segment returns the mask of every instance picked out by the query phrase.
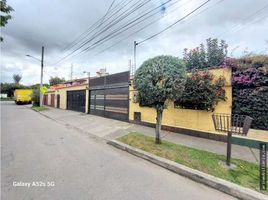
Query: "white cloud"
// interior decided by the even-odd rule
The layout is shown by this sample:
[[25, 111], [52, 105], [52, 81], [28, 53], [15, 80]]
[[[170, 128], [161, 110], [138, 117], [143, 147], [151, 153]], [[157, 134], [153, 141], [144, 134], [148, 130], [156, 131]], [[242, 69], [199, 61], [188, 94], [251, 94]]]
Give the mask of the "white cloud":
[[[48, 82], [50, 76], [58, 76], [70, 79], [71, 64], [73, 64], [73, 77], [80, 77], [87, 76], [82, 71], [90, 71], [92, 75], [101, 68], [107, 68], [108, 72], [113, 73], [128, 70], [128, 63], [129, 59], [133, 59], [133, 40], [140, 41], [163, 29], [177, 20], [205, 1], [206, 0], [180, 0], [177, 4], [175, 0], [170, 1], [176, 4], [172, 7], [166, 6], [166, 10], [164, 15], [159, 14], [149, 19], [148, 22], [138, 25], [119, 35], [113, 39], [90, 51], [62, 62], [56, 65], [51, 65], [64, 56], [62, 49], [76, 38], [104, 14], [112, 1], [102, 0], [92, 3], [92, 1], [72, 0], [68, 1], [68, 5], [65, 0], [49, 1], [43, 0], [37, 1], [29, 0], [23, 1], [16, 0], [7, 2], [16, 10], [12, 14], [13, 18], [1, 32], [5, 40], [1, 45], [1, 81], [12, 81], [12, 74], [19, 73], [23, 75], [22, 83], [29, 84], [33, 84], [39, 82], [40, 78], [40, 64], [34, 60], [25, 57], [25, 53], [36, 57], [40, 57], [41, 51], [41, 45], [45, 46], [44, 82]], [[161, 54], [169, 54], [177, 56], [181, 56], [184, 48], [193, 48], [203, 42], [209, 37], [216, 37], [220, 39], [225, 39], [229, 45], [229, 52], [236, 56], [240, 56], [247, 47], [249, 51], [260, 52], [267, 50], [268, 30], [268, 23], [267, 16], [268, 6], [264, 8], [267, 4], [267, 0], [260, 0], [256, 1], [250, 0], [237, 1], [229, 0], [214, 0], [191, 17], [185, 19], [185, 20], [159, 36], [137, 46], [137, 67], [146, 59]], [[138, 11], [135, 15], [131, 15], [125, 18], [125, 22], [129, 21], [132, 17], [140, 15], [159, 5], [165, 1], [153, 0]], [[100, 51], [123, 39], [146, 24], [151, 24], [151, 26], [121, 42], [119, 44], [100, 54], [96, 55]], [[155, 23], [150, 23], [162, 16], [163, 18]], [[115, 28], [111, 27], [106, 34], [111, 33]], [[254, 17], [253, 13], [263, 8], [262, 12], [257, 12]], [[99, 39], [106, 35], [98, 34]], [[247, 18], [252, 15], [252, 18]], [[122, 2], [119, 0], [115, 2]]]

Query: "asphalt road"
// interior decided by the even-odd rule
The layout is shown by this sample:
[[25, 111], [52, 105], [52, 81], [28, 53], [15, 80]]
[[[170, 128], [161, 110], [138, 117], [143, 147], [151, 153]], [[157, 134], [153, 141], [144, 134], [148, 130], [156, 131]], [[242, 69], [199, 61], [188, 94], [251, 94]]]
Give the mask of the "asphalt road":
[[71, 199], [76, 200], [81, 199], [98, 200], [105, 199], [114, 200], [126, 199], [141, 200], [161, 200], [177, 199], [186, 200], [227, 200], [233, 198], [223, 193], [195, 182], [148, 162], [127, 153], [114, 148], [102, 141], [96, 140], [81, 132], [74, 130], [45, 117], [38, 113], [24, 106], [18, 106], [11, 102], [1, 102], [1, 194], [2, 200], [9, 200], [54, 199], [58, 200], [62, 199], [67, 200]]

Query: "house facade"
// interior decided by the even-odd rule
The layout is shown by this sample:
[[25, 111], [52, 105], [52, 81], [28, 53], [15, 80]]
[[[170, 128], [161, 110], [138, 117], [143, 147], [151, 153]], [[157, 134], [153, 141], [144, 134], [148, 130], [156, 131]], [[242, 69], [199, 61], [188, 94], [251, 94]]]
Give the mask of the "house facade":
[[[81, 112], [99, 116], [151, 126], [153, 126], [156, 122], [156, 112], [154, 108], [146, 107], [142, 107], [135, 101], [137, 93], [133, 87], [133, 86], [129, 71], [108, 75], [106, 72], [101, 75], [95, 77], [73, 80], [57, 85], [51, 87], [44, 97], [44, 104], [53, 107]], [[163, 126], [163, 129], [180, 132], [185, 132], [195, 135], [203, 132], [207, 134], [211, 133], [215, 133], [212, 118], [212, 111], [197, 110], [177, 108], [174, 104], [174, 102], [169, 102], [167, 109], [164, 110], [162, 122]], [[224, 87], [226, 97], [226, 101], [220, 101], [216, 106], [214, 112], [230, 114], [232, 113], [232, 89], [231, 82], [232, 72], [230, 68], [219, 68], [217, 69], [208, 70], [214, 75], [215, 79], [221, 76], [225, 77], [226, 83]]]
[[81, 79], [77, 79], [68, 81], [64, 83], [56, 85], [50, 87], [49, 91], [45, 94], [44, 95], [44, 105], [46, 105], [62, 109], [77, 111], [81, 112], [88, 113], [88, 98], [89, 90], [88, 92], [89, 84], [88, 78], [83, 78]]

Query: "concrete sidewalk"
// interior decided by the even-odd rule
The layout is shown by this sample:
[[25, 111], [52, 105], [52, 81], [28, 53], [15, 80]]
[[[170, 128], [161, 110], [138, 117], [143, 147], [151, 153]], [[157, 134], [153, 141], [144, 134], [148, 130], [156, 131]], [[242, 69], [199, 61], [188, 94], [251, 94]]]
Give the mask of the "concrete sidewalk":
[[[153, 128], [143, 126], [120, 121], [92, 115], [71, 111], [67, 110], [63, 110], [50, 107], [49, 106], [49, 110], [41, 112], [41, 114], [66, 126], [77, 129], [90, 135], [103, 140], [107, 140], [114, 139], [118, 137], [122, 136], [130, 132], [140, 132], [150, 136], [154, 137], [155, 133]], [[226, 155], [226, 143], [212, 140], [195, 137], [177, 133], [166, 131], [162, 131], [161, 135], [162, 139], [175, 143], [199, 149], [205, 150], [219, 154]], [[259, 157], [259, 151], [256, 149], [238, 145], [232, 145], [232, 158], [236, 158], [244, 160], [251, 162], [258, 163]]]

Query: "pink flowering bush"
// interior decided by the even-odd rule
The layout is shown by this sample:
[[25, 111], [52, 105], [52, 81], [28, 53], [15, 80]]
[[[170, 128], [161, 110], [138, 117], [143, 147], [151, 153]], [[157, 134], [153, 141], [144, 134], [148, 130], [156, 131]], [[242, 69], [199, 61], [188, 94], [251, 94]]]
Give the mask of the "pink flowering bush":
[[214, 84], [213, 81], [213, 74], [206, 70], [207, 71], [195, 71], [189, 76], [187, 78], [184, 92], [181, 98], [177, 99], [175, 102], [175, 106], [179, 107], [180, 108], [193, 109], [202, 110], [213, 111], [218, 101], [222, 100], [226, 100], [225, 94], [225, 90], [223, 88], [225, 84], [225, 78], [223, 77], [218, 78], [215, 82]]
[[268, 82], [268, 56], [260, 55], [249, 56], [237, 59], [236, 63], [233, 67], [232, 81], [233, 95], [233, 105], [232, 110], [233, 114], [248, 115], [254, 119], [252, 124], [252, 128], [256, 128], [261, 129], [268, 130]]

